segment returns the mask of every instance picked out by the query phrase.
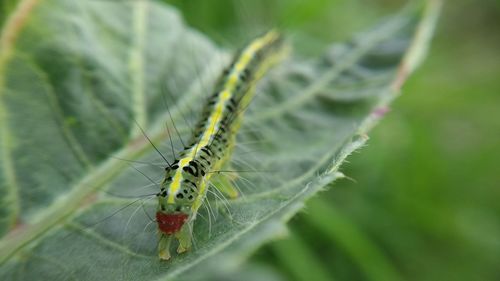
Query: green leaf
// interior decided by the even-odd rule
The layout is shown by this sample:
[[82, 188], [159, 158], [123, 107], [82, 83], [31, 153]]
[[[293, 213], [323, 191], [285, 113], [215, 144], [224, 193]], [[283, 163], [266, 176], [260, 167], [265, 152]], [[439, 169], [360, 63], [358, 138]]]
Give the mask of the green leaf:
[[163, 174], [162, 159], [141, 133], [141, 127], [163, 154], [171, 159], [169, 132], [176, 149], [182, 148], [175, 131], [186, 139], [203, 102], [222, 69], [228, 62], [231, 53], [218, 48], [205, 37], [185, 25], [178, 14], [169, 7], [145, 1], [116, 1], [26, 0], [21, 2], [2, 32], [0, 62], [0, 233], [7, 233], [0, 242], [0, 280], [44, 279], [57, 280], [77, 279], [92, 280], [144, 280], [180, 278], [194, 279], [233, 269], [244, 261], [251, 251], [269, 239], [285, 233], [285, 222], [302, 207], [305, 200], [342, 175], [337, 169], [350, 153], [364, 144], [367, 131], [380, 118], [408, 75], [420, 61], [431, 36], [440, 1], [429, 1], [424, 9], [411, 7], [346, 43], [332, 45], [322, 57], [305, 60], [294, 56], [273, 70], [257, 87], [258, 95], [246, 114], [233, 161], [234, 169], [254, 172], [241, 172], [237, 184], [244, 195], [237, 199], [224, 202], [212, 194], [194, 225], [194, 250], [164, 262], [157, 259], [155, 226], [148, 216], [156, 209], [154, 198], [143, 196], [156, 193], [156, 186], [147, 179], [159, 180]]

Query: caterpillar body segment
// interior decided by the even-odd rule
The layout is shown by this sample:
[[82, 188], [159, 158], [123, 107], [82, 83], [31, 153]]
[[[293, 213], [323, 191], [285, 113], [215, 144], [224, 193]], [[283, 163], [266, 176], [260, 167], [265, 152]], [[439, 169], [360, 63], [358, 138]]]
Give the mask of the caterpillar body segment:
[[[161, 184], [161, 189], [158, 195], [158, 204], [156, 218], [158, 225], [160, 240], [158, 246], [160, 259], [166, 260], [170, 258], [170, 242], [175, 238], [179, 241], [177, 252], [181, 253], [189, 249], [191, 245], [193, 223], [198, 210], [206, 196], [210, 180], [213, 174], [229, 162], [234, 147], [236, 134], [240, 126], [243, 113], [253, 98], [255, 84], [265, 73], [270, 67], [282, 59], [288, 52], [279, 33], [273, 30], [254, 40], [235, 56], [232, 62], [220, 78], [215, 88], [215, 92], [208, 100], [188, 145], [177, 160], [170, 165], [166, 167], [165, 177]], [[216, 183], [221, 183], [218, 189], [230, 197], [237, 197], [238, 193], [228, 180], [217, 180]]]

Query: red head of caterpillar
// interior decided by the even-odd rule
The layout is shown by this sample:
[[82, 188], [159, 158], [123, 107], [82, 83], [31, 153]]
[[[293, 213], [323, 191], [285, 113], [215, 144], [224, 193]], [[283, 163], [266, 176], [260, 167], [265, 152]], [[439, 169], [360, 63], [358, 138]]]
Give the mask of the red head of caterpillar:
[[[252, 99], [255, 82], [264, 74], [267, 69], [283, 57], [286, 52], [281, 36], [276, 31], [271, 31], [254, 40], [238, 54], [219, 80], [214, 93], [209, 99], [188, 146], [181, 154], [179, 159], [168, 165], [158, 196], [158, 204], [156, 216], [160, 238], [158, 247], [160, 259], [170, 259], [169, 247], [174, 236], [179, 242], [177, 252], [181, 253], [191, 248], [192, 226], [198, 210], [207, 194], [208, 182], [215, 171], [221, 169], [229, 160], [234, 146], [235, 136], [240, 126], [242, 114]], [[223, 187], [214, 187], [230, 196], [235, 196], [239, 193], [233, 187], [229, 185]]]
[[158, 208], [156, 214], [156, 218], [160, 232], [167, 235], [175, 234], [179, 232], [193, 212], [192, 207], [196, 197], [199, 195], [198, 188], [201, 184], [202, 178], [205, 172], [201, 172], [196, 162], [192, 161], [181, 168], [177, 159], [172, 165], [166, 168], [165, 178], [162, 183], [160, 193], [157, 194], [158, 198]]

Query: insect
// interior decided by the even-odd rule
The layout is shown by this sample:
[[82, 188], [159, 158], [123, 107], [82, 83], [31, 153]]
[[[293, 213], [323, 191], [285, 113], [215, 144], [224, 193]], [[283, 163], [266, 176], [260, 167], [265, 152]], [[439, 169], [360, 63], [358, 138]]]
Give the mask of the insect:
[[[181, 253], [190, 249], [191, 245], [193, 224], [198, 210], [206, 196], [209, 182], [214, 172], [228, 164], [235, 144], [235, 137], [241, 123], [243, 113], [250, 103], [254, 95], [254, 88], [256, 83], [265, 73], [272, 66], [285, 57], [287, 50], [282, 37], [278, 32], [272, 30], [257, 38], [238, 53], [219, 79], [216, 85], [214, 94], [209, 98], [187, 146], [180, 154], [180, 156], [165, 168], [165, 176], [160, 186], [160, 191], [157, 195], [158, 201], [156, 216], [159, 233], [158, 253], [161, 260], [170, 260], [170, 246], [173, 239], [177, 239], [179, 244], [176, 252]], [[232, 199], [238, 196], [238, 191], [227, 180], [225, 183], [215, 187]]]

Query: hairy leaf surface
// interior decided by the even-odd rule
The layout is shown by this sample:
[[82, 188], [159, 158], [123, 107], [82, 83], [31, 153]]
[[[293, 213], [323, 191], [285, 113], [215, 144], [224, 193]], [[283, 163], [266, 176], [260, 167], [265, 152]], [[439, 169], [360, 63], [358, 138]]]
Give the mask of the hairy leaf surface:
[[295, 55], [273, 70], [258, 84], [256, 97], [245, 116], [231, 168], [239, 173], [236, 183], [243, 195], [234, 200], [221, 199], [216, 192], [210, 194], [194, 225], [194, 249], [167, 262], [158, 261], [156, 250], [157, 238], [155, 224], [151, 219], [156, 207], [154, 195], [166, 164], [142, 133], [141, 128], [167, 159], [173, 159], [189, 135], [201, 106], [211, 92], [213, 85], [233, 52], [216, 47], [210, 40], [184, 24], [177, 12], [168, 7], [145, 1], [116, 1], [26, 0], [21, 3], [2, 31], [0, 65], [0, 232], [4, 235], [0, 243], [0, 280], [48, 279], [53, 280], [144, 280], [205, 277], [239, 265], [251, 250], [269, 239], [285, 232], [284, 222], [299, 210], [305, 200], [342, 175], [338, 169], [344, 158], [364, 143], [368, 129], [383, 115], [389, 102], [397, 95], [404, 80], [419, 62], [427, 46], [437, 13], [437, 1], [429, 1], [425, 9], [416, 8], [408, 9], [342, 44], [332, 44], [321, 57], [304, 59]]

